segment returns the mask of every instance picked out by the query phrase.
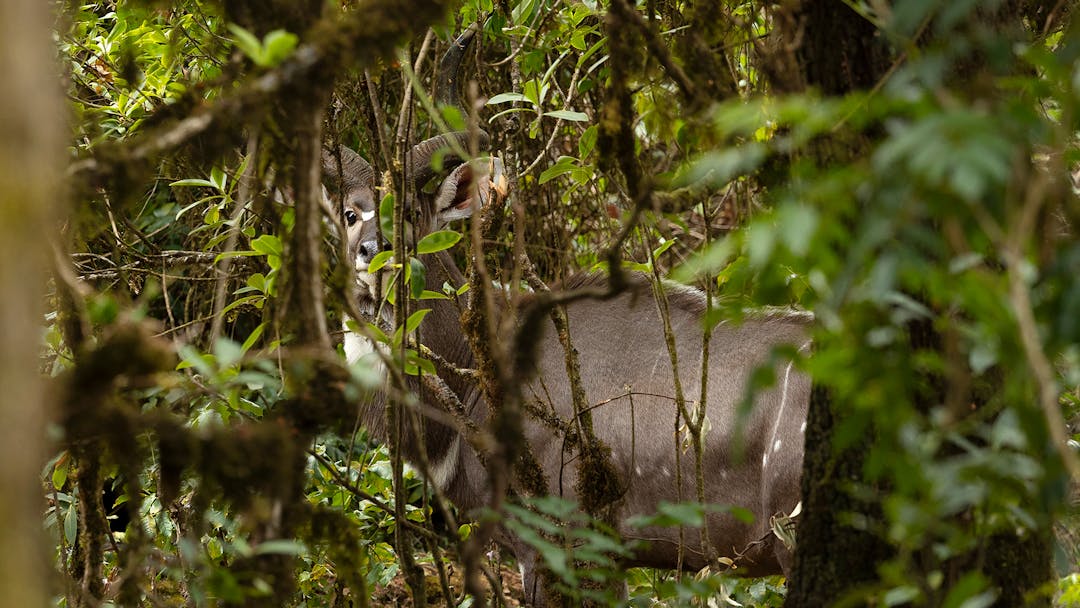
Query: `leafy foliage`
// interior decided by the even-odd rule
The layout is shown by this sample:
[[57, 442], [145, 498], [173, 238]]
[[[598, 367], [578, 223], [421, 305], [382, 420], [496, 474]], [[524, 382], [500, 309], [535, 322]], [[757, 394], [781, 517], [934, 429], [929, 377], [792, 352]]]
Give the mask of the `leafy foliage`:
[[[1079, 83], [1073, 13], [1018, 12], [1013, 29], [980, 28], [980, 3], [896, 3], [845, 3], [881, 30], [895, 48], [895, 67], [876, 88], [839, 95], [784, 89], [783, 8], [747, 0], [707, 10], [650, 2], [634, 8], [636, 54], [620, 56], [609, 40], [610, 3], [466, 0], [434, 27], [439, 50], [467, 24], [480, 23], [479, 45], [463, 79], [476, 81], [478, 111], [515, 178], [520, 214], [509, 208], [487, 259], [497, 282], [519, 281], [518, 244], [545, 280], [605, 266], [607, 250], [628, 225], [618, 252], [626, 268], [695, 284], [715, 295], [708, 322], [735, 321], [762, 305], [813, 309], [818, 321], [813, 357], [790, 353], [839, 404], [835, 448], [866, 447], [864, 475], [847, 490], [880, 508], [882, 519], [844, 512], [845, 524], [866, 529], [896, 550], [864, 593], [882, 604], [988, 605], [999, 593], [986, 575], [949, 569], [997, 533], [1044, 535], [1067, 509], [1072, 480], [1055, 429], [1074, 423], [1080, 404], [1080, 253], [1076, 183]], [[388, 589], [410, 573], [409, 554], [423, 555], [425, 581], [445, 603], [468, 604], [451, 566], [470, 531], [391, 450], [368, 439], [353, 406], [380, 383], [374, 356], [337, 375], [296, 352], [290, 293], [302, 278], [290, 274], [298, 212], [280, 202], [294, 195], [290, 94], [307, 104], [312, 99], [286, 87], [245, 108], [240, 119], [122, 166], [93, 188], [73, 188], [72, 224], [65, 233], [80, 288], [57, 278], [45, 323], [41, 368], [67, 390], [57, 427], [57, 452], [44, 471], [45, 521], [64, 588], [58, 606], [267, 603], [309, 606], [366, 605], [372, 589]], [[287, 72], [330, 26], [247, 20], [246, 12], [202, 0], [159, 4], [117, 0], [66, 5], [58, 40], [70, 96], [72, 157], [105, 161], [203, 116], [258, 78]], [[627, 581], [632, 605], [781, 605], [785, 591], [779, 580], [621, 569], [617, 560], [631, 550], [602, 525], [557, 499], [536, 499], [490, 514], [536, 549], [569, 598], [617, 604], [612, 585]], [[380, 171], [394, 168], [397, 119], [414, 139], [465, 118], [405, 104], [408, 89], [424, 100], [437, 62], [402, 53], [393, 62], [371, 51], [325, 80], [300, 81], [304, 93], [332, 88], [325, 139], [357, 148]], [[425, 300], [463, 296], [466, 285], [430, 285], [420, 256], [471, 242], [466, 229], [456, 227], [427, 235], [408, 256], [379, 255], [371, 264], [404, 289], [388, 291], [413, 306], [394, 332], [356, 325], [394, 353], [404, 375], [434, 374], [434, 362], [407, 338], [425, 327]], [[333, 230], [326, 229], [321, 249], [331, 328], [342, 326], [349, 275]], [[695, 530], [705, 510], [737, 506], [671, 505], [647, 523]], [[644, 178], [631, 184], [609, 135], [622, 119], [632, 128], [631, 155]], [[1077, 604], [1076, 547], [1064, 547], [1059, 604]], [[85, 379], [86, 363], [113, 352], [121, 365], [103, 388]], [[628, 69], [631, 106], [612, 116], [613, 61]], [[398, 190], [388, 186], [378, 211], [383, 235], [393, 240]], [[941, 337], [940, 349], [914, 343], [909, 328], [922, 324]], [[354, 2], [330, 6], [325, 22], [356, 18]], [[403, 548], [399, 528], [417, 532]], [[283, 499], [298, 487], [302, 505]]]

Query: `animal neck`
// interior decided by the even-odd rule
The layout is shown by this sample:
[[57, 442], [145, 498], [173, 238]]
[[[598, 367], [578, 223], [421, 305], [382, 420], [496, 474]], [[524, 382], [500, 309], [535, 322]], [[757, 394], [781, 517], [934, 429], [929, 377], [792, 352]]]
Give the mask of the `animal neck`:
[[[472, 383], [458, 371], [473, 368], [474, 359], [461, 327], [459, 307], [453, 299], [431, 299], [409, 302], [409, 313], [425, 308], [430, 309], [417, 331], [416, 339], [436, 356], [431, 358], [438, 375], [465, 406], [468, 413], [476, 410], [477, 392]], [[412, 431], [411, 421], [401, 445], [407, 460], [417, 465], [425, 455], [431, 480], [444, 491], [470, 485], [461, 466], [461, 454], [468, 451], [457, 428], [420, 416], [415, 418], [420, 431]], [[426, 285], [429, 290], [441, 292], [445, 282], [456, 290], [465, 280], [446, 251], [423, 256], [422, 260], [426, 268]], [[361, 406], [363, 423], [372, 435], [382, 441], [391, 440], [391, 434], [387, 428], [386, 405], [387, 390], [373, 391]], [[376, 345], [360, 335], [347, 331], [345, 335], [345, 351], [349, 363], [354, 363], [366, 357], [366, 362], [385, 376], [385, 368], [375, 349], [387, 349], [385, 345]], [[416, 376], [405, 376], [407, 392], [420, 396], [421, 401], [428, 410], [444, 410], [442, 404]]]

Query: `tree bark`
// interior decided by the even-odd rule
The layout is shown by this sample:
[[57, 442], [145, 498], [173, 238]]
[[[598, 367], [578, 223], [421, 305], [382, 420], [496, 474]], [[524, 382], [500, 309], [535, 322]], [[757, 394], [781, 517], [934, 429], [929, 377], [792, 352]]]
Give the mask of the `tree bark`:
[[[798, 542], [786, 605], [799, 607], [832, 605], [841, 600], [860, 602], [859, 589], [878, 580], [878, 568], [894, 554], [880, 534], [862, 530], [886, 529], [880, 506], [859, 500], [849, 490], [853, 480], [865, 481], [863, 471], [869, 439], [837, 453], [832, 445], [837, 421], [845, 415], [845, 404], [834, 401], [822, 386], [814, 389], [807, 424], [802, 489], [804, 507], [797, 534]], [[792, 84], [814, 88], [829, 96], [874, 88], [888, 73], [892, 59], [881, 32], [868, 21], [840, 2], [803, 2], [777, 20], [782, 36], [795, 57], [772, 61], [772, 66], [798, 66], [798, 74], [787, 76], [776, 88], [792, 91]], [[1001, 533], [980, 542], [976, 550], [948, 561], [945, 587], [967, 572], [982, 570], [998, 593], [998, 606], [1030, 605], [1029, 593], [1050, 579], [1049, 543], [1047, 535]], [[822, 167], [849, 162], [868, 151], [872, 142], [864, 134], [853, 137], [831, 136], [815, 143], [812, 152]], [[896, 346], [914, 351], [943, 351], [941, 336], [930, 321], [910, 323], [907, 343]], [[923, 377], [920, 384], [928, 388], [916, 395], [914, 407], [925, 413], [945, 399], [948, 388], [943, 378]], [[996, 27], [1017, 23], [1015, 4], [1010, 4], [994, 15], [978, 15]], [[843, 521], [853, 512], [869, 524], [858, 529]], [[959, 64], [969, 73], [971, 62]], [[970, 61], [982, 62], [975, 54]], [[783, 72], [773, 69], [771, 77]], [[921, 301], [920, 294], [908, 294]]]
[[[797, 547], [785, 605], [803, 607], [829, 605], [860, 585], [876, 580], [878, 564], [889, 557], [891, 551], [884, 541], [871, 532], [853, 527], [841, 520], [849, 513], [858, 513], [874, 520], [880, 520], [880, 512], [850, 495], [846, 485], [862, 476], [867, 444], [860, 443], [839, 453], [833, 451], [833, 437], [838, 415], [842, 415], [827, 390], [817, 385], [812, 393], [807, 422], [802, 487], [803, 513], [798, 524]], [[773, 78], [782, 75], [784, 82], [774, 84], [781, 91], [811, 86], [825, 95], [841, 95], [857, 90], [870, 89], [886, 72], [889, 65], [889, 52], [875, 27], [841, 2], [807, 2], [790, 13], [781, 15], [777, 22], [788, 29], [782, 30], [781, 45], [792, 52], [793, 57], [780, 57], [774, 62]], [[864, 137], [838, 138], [815, 141], [813, 152], [822, 166], [848, 162], [870, 145]], [[795, 65], [798, 73], [790, 72]]]
[[49, 3], [32, 0], [6, 0], [0, 4], [0, 72], [4, 77], [8, 92], [0, 97], [0, 337], [0, 384], [4, 392], [0, 407], [0, 605], [35, 607], [49, 604], [45, 576], [48, 568], [41, 529], [42, 500], [39, 473], [44, 453], [44, 422], [47, 406], [37, 360], [40, 343], [41, 306], [48, 249], [43, 234], [52, 229], [50, 208], [57, 195], [58, 163], [64, 155], [59, 135], [62, 115], [50, 26]]

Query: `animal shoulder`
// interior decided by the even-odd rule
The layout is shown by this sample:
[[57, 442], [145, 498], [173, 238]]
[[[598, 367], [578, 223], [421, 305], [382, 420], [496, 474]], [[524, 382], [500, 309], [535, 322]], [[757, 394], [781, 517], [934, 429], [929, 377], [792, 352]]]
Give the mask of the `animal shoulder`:
[[[706, 311], [707, 303], [705, 293], [694, 287], [668, 280], [661, 280], [661, 286], [672, 308], [699, 315]], [[654, 297], [653, 280], [649, 275], [641, 272], [625, 272], [626, 288], [624, 293], [635, 301], [645, 297], [648, 302]], [[601, 272], [583, 272], [572, 275], [553, 289], [574, 289], [592, 287], [606, 287], [609, 283], [609, 274]]]
[[[664, 279], [661, 284], [670, 308], [695, 315], [704, 315], [708, 308], [708, 301], [705, 293], [696, 287]], [[814, 322], [813, 312], [791, 307], [767, 306], [745, 310], [745, 318], [752, 321], [789, 323], [808, 325]], [[572, 289], [594, 287], [604, 288], [609, 284], [609, 274], [601, 272], [580, 272], [572, 275], [563, 282], [552, 285], [552, 289]], [[624, 293], [628, 295], [635, 301], [645, 297], [647, 302], [654, 298], [653, 279], [648, 275], [641, 272], [626, 272], [627, 287]], [[726, 296], [714, 296], [713, 306], [719, 305]]]

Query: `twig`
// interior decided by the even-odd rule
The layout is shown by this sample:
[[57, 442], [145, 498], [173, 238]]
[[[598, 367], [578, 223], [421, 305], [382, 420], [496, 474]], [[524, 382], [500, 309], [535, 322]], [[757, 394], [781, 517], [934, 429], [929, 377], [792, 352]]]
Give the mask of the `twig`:
[[[391, 515], [395, 514], [394, 509], [384, 503], [377, 497], [368, 493], [361, 489], [337, 469], [336, 465], [325, 457], [311, 448], [307, 452], [326, 469], [339, 485], [360, 499], [371, 502], [375, 507], [384, 512]], [[439, 538], [435, 533], [405, 518], [395, 519], [399, 525], [404, 525], [420, 535], [432, 538]]]
[[1022, 243], [1027, 236], [1032, 234], [1038, 213], [1045, 199], [1050, 177], [1044, 172], [1039, 171], [1029, 188], [1018, 220], [1003, 247], [1003, 255], [1007, 263], [1010, 301], [1015, 313], [1021, 341], [1028, 364], [1035, 377], [1039, 391], [1039, 401], [1054, 447], [1059, 453], [1071, 479], [1080, 481], [1080, 460], [1068, 445], [1069, 438], [1065, 428], [1065, 423], [1058, 403], [1059, 391], [1052, 366], [1045, 353], [1040, 339], [1028, 289], [1023, 278], [1023, 268]]
[[679, 65], [675, 62], [666, 45], [662, 43], [648, 22], [633, 8], [624, 0], [612, 0], [610, 10], [618, 15], [623, 22], [634, 26], [640, 30], [651, 53], [660, 63], [668, 74], [680, 89], [683, 95], [690, 104], [694, 104], [699, 101], [697, 88]]
[[411, 19], [400, 19], [400, 4], [395, 0], [381, 0], [368, 3], [363, 11], [356, 11], [344, 19], [338, 19], [331, 25], [323, 24], [315, 42], [299, 46], [294, 53], [277, 67], [240, 86], [234, 94], [223, 96], [207, 108], [181, 120], [156, 129], [149, 130], [122, 144], [104, 144], [110, 152], [93, 155], [70, 164], [65, 173], [67, 180], [98, 184], [124, 166], [146, 162], [193, 139], [217, 126], [224, 128], [245, 124], [253, 109], [261, 107], [288, 88], [311, 80], [316, 73], [333, 72], [335, 68], [352, 63], [368, 64], [390, 52], [403, 35], [438, 19], [444, 13], [449, 2], [445, 0], [419, 0], [413, 4]]
[[[237, 196], [234, 209], [229, 224], [229, 232], [223, 251], [230, 252], [236, 249], [238, 237], [242, 230], [240, 220], [247, 207], [251, 196], [258, 149], [259, 129], [255, 127], [249, 135], [245, 157], [247, 161], [243, 172], [240, 177]], [[210, 336], [210, 343], [214, 344], [221, 335], [224, 319], [223, 311], [225, 306], [226, 290], [233, 258], [227, 255], [219, 262], [217, 270], [218, 275], [213, 300], [213, 318]]]

